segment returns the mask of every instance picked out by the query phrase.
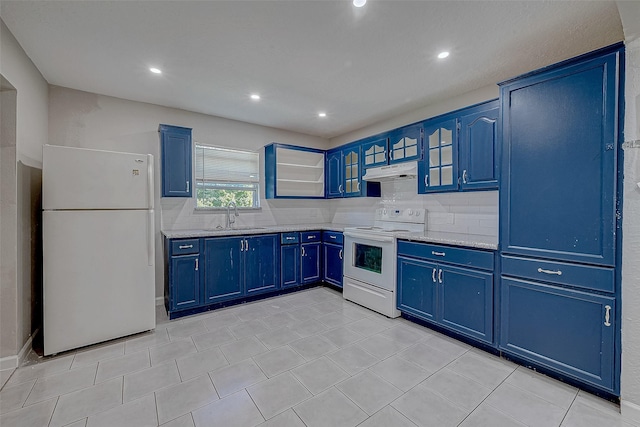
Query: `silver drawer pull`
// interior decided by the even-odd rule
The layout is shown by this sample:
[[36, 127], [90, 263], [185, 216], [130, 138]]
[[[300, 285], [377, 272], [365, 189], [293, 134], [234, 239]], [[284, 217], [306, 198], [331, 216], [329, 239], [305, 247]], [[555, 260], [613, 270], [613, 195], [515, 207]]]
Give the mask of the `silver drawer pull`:
[[443, 252], [440, 252], [432, 251], [432, 255], [439, 256], [445, 257], [443, 256], [447, 255]]
[[284, 239], [289, 240], [295, 240], [295, 237], [287, 237]]
[[334, 235], [332, 235], [328, 236], [332, 239], [336, 239], [338, 237]]
[[562, 275], [562, 271], [558, 270], [557, 271], [542, 269], [543, 268], [539, 268], [536, 270], [540, 273], [543, 273], [553, 275], [558, 275], [558, 276]]
[[610, 320], [610, 316], [611, 306], [607, 305], [605, 307], [605, 321], [604, 325], [608, 327], [611, 326]]
[[317, 237], [313, 235], [309, 235], [311, 236], [306, 237], [311, 240], [311, 239], [315, 239]]
[[179, 249], [188, 249], [193, 248], [193, 245], [181, 245], [180, 244]]

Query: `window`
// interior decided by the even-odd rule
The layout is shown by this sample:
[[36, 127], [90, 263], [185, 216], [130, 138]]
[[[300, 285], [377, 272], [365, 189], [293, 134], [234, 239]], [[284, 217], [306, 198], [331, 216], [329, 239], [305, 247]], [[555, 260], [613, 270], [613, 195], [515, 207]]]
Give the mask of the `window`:
[[259, 208], [259, 156], [257, 152], [243, 151], [196, 144], [195, 149], [196, 192], [197, 208], [224, 208], [231, 202], [235, 202], [238, 208]]

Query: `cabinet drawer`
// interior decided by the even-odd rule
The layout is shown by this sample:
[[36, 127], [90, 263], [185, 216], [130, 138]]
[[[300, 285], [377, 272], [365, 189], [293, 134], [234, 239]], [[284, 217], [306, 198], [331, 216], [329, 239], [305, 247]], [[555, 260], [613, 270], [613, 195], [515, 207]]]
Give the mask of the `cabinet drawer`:
[[182, 240], [171, 240], [171, 253], [174, 257], [176, 255], [195, 254], [199, 253], [199, 239], [186, 239]]
[[304, 232], [300, 233], [301, 235], [301, 242], [303, 243], [316, 242], [321, 242], [321, 233], [320, 231], [317, 231], [313, 232]]
[[448, 263], [488, 270], [493, 270], [494, 266], [494, 255], [492, 252], [439, 245], [420, 243], [399, 240], [398, 243], [398, 255], [421, 258], [442, 263]]
[[322, 234], [322, 238], [323, 242], [333, 243], [338, 244], [343, 244], [343, 235], [341, 232], [329, 231], [323, 231]]
[[558, 284], [572, 286], [592, 290], [608, 292], [614, 293], [615, 277], [614, 269], [610, 268], [580, 265], [569, 263], [525, 258], [510, 256], [502, 256], [502, 274]]
[[286, 233], [281, 233], [281, 244], [285, 245], [286, 244], [295, 244], [299, 243], [299, 233], [297, 232], [288, 232]]

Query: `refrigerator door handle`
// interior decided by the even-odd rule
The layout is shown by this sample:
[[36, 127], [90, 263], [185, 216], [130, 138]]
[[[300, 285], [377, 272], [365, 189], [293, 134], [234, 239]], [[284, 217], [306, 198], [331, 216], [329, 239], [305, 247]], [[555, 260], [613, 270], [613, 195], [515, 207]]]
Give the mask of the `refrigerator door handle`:
[[147, 177], [148, 191], [148, 208], [152, 210], [154, 209], [154, 182], [153, 155], [149, 154], [147, 156], [147, 171], [148, 179]]
[[154, 210], [148, 210], [147, 223], [147, 248], [148, 262], [148, 266], [154, 266]]

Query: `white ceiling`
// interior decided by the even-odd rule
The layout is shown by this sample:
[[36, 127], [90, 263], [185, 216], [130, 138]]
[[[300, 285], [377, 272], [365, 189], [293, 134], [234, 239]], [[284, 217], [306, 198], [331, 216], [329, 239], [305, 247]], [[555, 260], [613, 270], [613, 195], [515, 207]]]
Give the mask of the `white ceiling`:
[[[353, 7], [350, 0], [327, 1], [0, 1], [0, 16], [49, 84], [177, 108], [329, 138], [347, 133], [371, 124], [513, 76], [623, 40], [621, 20], [615, 1], [432, 1], [370, 0], [362, 10]], [[436, 53], [450, 49], [451, 57], [438, 61]], [[150, 65], [163, 69], [161, 77], [148, 72]], [[253, 91], [261, 94], [262, 100], [256, 103], [248, 98]], [[323, 119], [317, 117], [319, 110], [329, 114]]]

